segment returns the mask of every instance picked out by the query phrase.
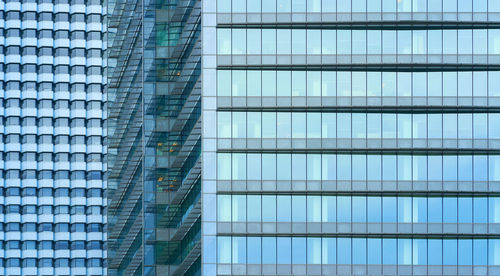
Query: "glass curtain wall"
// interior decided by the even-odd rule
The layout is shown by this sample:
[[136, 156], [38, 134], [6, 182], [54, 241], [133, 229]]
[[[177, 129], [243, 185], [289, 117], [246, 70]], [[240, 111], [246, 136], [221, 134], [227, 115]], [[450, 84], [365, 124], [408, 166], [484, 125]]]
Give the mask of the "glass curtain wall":
[[201, 134], [200, 129], [201, 106], [200, 91], [200, 55], [201, 1], [170, 1], [156, 0], [143, 2], [119, 1], [108, 1], [110, 31], [109, 38], [110, 49], [108, 58], [110, 82], [109, 91], [112, 101], [109, 109], [112, 120], [109, 126], [111, 154], [109, 160], [111, 182], [108, 195], [109, 203], [109, 274], [114, 275], [200, 275], [200, 192], [201, 188], [200, 173]]
[[106, 62], [103, 58], [106, 47], [104, 42], [106, 33], [105, 14], [102, 1], [58, 0], [54, 1], [10, 0], [0, 2], [0, 275], [106, 275], [106, 148], [107, 144], [106, 123]]
[[500, 129], [496, 123], [500, 115], [500, 94], [497, 81], [500, 70], [500, 5], [493, 0], [332, 0], [224, 0], [208, 1], [204, 3], [203, 35], [212, 38], [203, 44], [203, 176], [202, 183], [203, 211], [203, 274], [208, 275], [340, 275], [500, 274], [497, 250], [500, 239], [497, 216], [500, 197], [498, 155], [500, 148]]

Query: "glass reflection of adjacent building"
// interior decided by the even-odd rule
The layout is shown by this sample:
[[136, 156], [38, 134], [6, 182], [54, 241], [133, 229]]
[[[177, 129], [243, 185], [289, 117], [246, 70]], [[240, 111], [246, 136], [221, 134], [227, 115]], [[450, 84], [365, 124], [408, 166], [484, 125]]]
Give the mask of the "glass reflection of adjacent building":
[[455, 275], [495, 275], [500, 273], [500, 108], [500, 2], [491, 0], [341, 0], [273, 0], [267, 1], [220, 0], [204, 2], [203, 43], [203, 170], [202, 263], [204, 275]]
[[108, 271], [110, 275], [200, 275], [201, 223], [200, 201], [201, 193], [200, 166], [201, 123], [200, 54], [201, 1], [146, 1], [108, 0], [108, 73], [109, 119], [108, 206]]

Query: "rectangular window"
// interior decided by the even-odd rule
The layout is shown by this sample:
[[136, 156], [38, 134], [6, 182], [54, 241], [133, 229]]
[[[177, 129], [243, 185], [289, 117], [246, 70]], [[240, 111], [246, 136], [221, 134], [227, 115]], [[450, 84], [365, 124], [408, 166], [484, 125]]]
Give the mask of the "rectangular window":
[[246, 113], [244, 112], [233, 112], [232, 115], [232, 138], [246, 138]]
[[367, 1], [365, 0], [352, 0], [352, 12], [355, 13], [365, 13], [366, 11], [366, 7]]
[[331, 180], [337, 180], [336, 175], [336, 155], [322, 155], [322, 180], [326, 181]]
[[277, 85], [278, 83], [277, 90], [277, 96], [287, 96], [287, 97], [291, 96], [292, 86], [291, 72], [289, 71], [278, 71], [277, 74]]
[[382, 253], [381, 255], [382, 249], [382, 240], [379, 238], [371, 238], [369, 239], [368, 240], [367, 261], [368, 265], [380, 265], [382, 260]]
[[[321, 4], [321, 0], [307, 0], [307, 12], [320, 12], [322, 11]], [[333, 4], [329, 3], [329, 5], [335, 5], [333, 2]]]
[[[427, 263], [427, 243], [428, 241], [424, 239], [414, 239], [413, 242], [413, 248], [412, 252], [413, 258], [413, 265], [426, 265]], [[429, 249], [431, 246], [431, 241], [433, 240], [429, 240]], [[441, 242], [441, 239], [436, 241]], [[439, 258], [440, 263], [442, 258]]]
[[229, 29], [217, 29], [217, 54], [222, 55], [230, 55], [231, 53], [231, 30]]
[[472, 1], [474, 0], [458, 0], [458, 12], [468, 12], [468, 13], [472, 12]]
[[322, 96], [328, 97], [332, 97], [336, 96], [336, 72], [321, 72], [322, 76], [321, 80], [322, 84], [321, 89], [322, 92]]
[[473, 264], [474, 266], [481, 265], [487, 265], [488, 258], [487, 254], [488, 254], [487, 240], [483, 239], [476, 239], [474, 240], [473, 241]]
[[352, 199], [352, 221], [355, 222], [361, 222], [366, 223], [366, 197], [357, 196], [353, 196]]
[[351, 174], [351, 155], [337, 155], [338, 162], [337, 163], [338, 180], [350, 180], [352, 179]]
[[291, 44], [292, 40], [291, 35], [291, 30], [282, 29], [278, 29], [277, 32], [277, 54], [280, 55], [290, 55], [291, 53]]
[[276, 196], [264, 195], [262, 197], [262, 221], [265, 222], [276, 222]]
[[416, 223], [423, 223], [427, 222], [427, 198], [419, 197], [414, 197], [413, 200], [413, 222]]
[[398, 31], [397, 35], [398, 39], [398, 54], [400, 55], [402, 54], [407, 55], [412, 53], [411, 41], [412, 41], [411, 37], [412, 33], [411, 31]]
[[265, 138], [276, 138], [276, 113], [266, 112], [262, 114], [262, 123], [263, 121], [262, 130], [262, 137]]
[[[382, 218], [384, 223], [395, 223], [396, 221], [396, 210], [397, 212], [396, 203], [396, 198], [392, 197], [383, 197], [382, 200], [382, 204], [383, 216]], [[386, 264], [388, 263], [383, 262]]]
[[321, 168], [322, 170], [321, 161], [321, 155], [317, 154], [308, 154], [307, 157], [307, 180], [312, 180], [317, 181], [321, 180]]
[[230, 13], [231, 11], [231, 0], [217, 0], [217, 12], [220, 13]]
[[[492, 29], [488, 30], [488, 53], [491, 54], [496, 55], [500, 54], [500, 30], [496, 29]], [[494, 4], [500, 8], [500, 2], [498, 1], [493, 1], [497, 4]], [[491, 6], [490, 8], [490, 13], [491, 11]]]
[[260, 13], [262, 9], [261, 6], [261, 1], [257, 1], [259, 0], [255, 1], [246, 1], [247, 3], [247, 12], [250, 13]]
[[248, 113], [247, 114], [247, 138], [261, 138], [261, 117], [262, 113], [254, 112], [250, 112]]
[[246, 249], [246, 237], [233, 237], [232, 240], [232, 263], [235, 264], [244, 264], [247, 262]]
[[291, 201], [291, 197], [289, 196], [277, 196], [277, 221], [280, 222], [291, 222], [291, 206], [292, 208]]
[[477, 197], [473, 198], [473, 222], [476, 223], [487, 223], [487, 216], [488, 212], [487, 203], [487, 198], [485, 197]]
[[247, 71], [247, 80], [248, 78], [247, 87], [247, 96], [254, 97], [260, 97], [261, 95], [261, 72], [257, 71]]
[[443, 211], [443, 207], [442, 198], [438, 197], [432, 197], [428, 198], [428, 211], [429, 209], [428, 219], [430, 223], [442, 223], [443, 221], [443, 217], [442, 213]]
[[218, 153], [217, 167], [218, 169], [217, 176], [219, 180], [230, 180], [231, 178], [231, 154], [221, 153], [219, 155]]
[[314, 238], [307, 238], [307, 264], [313, 264], [317, 265], [321, 264], [322, 254], [322, 239], [320, 238], [316, 238], [312, 237]]
[[[378, 30], [368, 30], [367, 33], [367, 53], [369, 54], [376, 55], [380, 55], [382, 52], [382, 32]], [[371, 0], [367, 2], [369, 3], [376, 2]]]
[[232, 198], [232, 221], [235, 222], [246, 222], [246, 208], [247, 204], [245, 195], [233, 195]]
[[[457, 11], [457, 0], [443, 0], [443, 11], [445, 12], [452, 13], [456, 13]], [[427, 1], [431, 3], [434, 1]]]
[[368, 207], [367, 208], [368, 213], [367, 220], [369, 222], [373, 222], [378, 223], [382, 222], [381, 216], [382, 214], [381, 206], [382, 198], [380, 197], [368, 197], [367, 200]]
[[291, 254], [292, 250], [291, 243], [291, 238], [289, 237], [277, 237], [277, 263], [280, 264], [291, 264]]
[[261, 154], [248, 154], [247, 157], [247, 176], [248, 180], [259, 180], [263, 179], [262, 177], [262, 173], [261, 169], [262, 165], [262, 159]]
[[[322, 40], [321, 38], [322, 44], [322, 54], [325, 55], [335, 55], [336, 53], [336, 30], [322, 30]], [[325, 73], [327, 72], [322, 72]]]
[[336, 197], [332, 196], [323, 196], [322, 199], [322, 222], [336, 222]]
[[277, 164], [279, 164], [279, 166], [277, 166], [277, 180], [291, 180], [291, 170], [292, 166], [291, 161], [291, 155], [289, 154], [278, 154], [277, 157]]
[[458, 54], [463, 55], [471, 55], [472, 53], [472, 30], [458, 30], [458, 45], [461, 45], [458, 49]]
[[396, 259], [397, 254], [396, 243], [397, 239], [385, 239], [383, 240], [382, 249], [382, 256], [383, 264], [386, 265], [393, 265], [397, 264]]
[[[306, 136], [306, 113], [292, 113], [292, 123], [293, 121], [292, 128], [292, 138], [305, 138]], [[277, 117], [280, 118], [280, 116]]]
[[218, 263], [229, 264], [231, 263], [231, 237], [218, 237], [217, 242], [217, 261]]
[[352, 178], [353, 180], [362, 181], [366, 180], [366, 169], [367, 165], [366, 160], [366, 155], [352, 155], [352, 162], [354, 165], [352, 169]]
[[306, 0], [293, 0], [292, 3], [292, 12], [297, 13], [305, 13], [306, 11]]
[[261, 220], [261, 196], [259, 195], [248, 195], [247, 198], [248, 206], [251, 206], [251, 208], [248, 208], [247, 211], [248, 212], [247, 219], [250, 222], [260, 222]]
[[246, 1], [244, 0], [232, 0], [232, 12], [235, 13], [245, 13], [246, 11]]
[[337, 214], [338, 222], [351, 222], [351, 197], [347, 196], [341, 196], [337, 197], [337, 206], [338, 204], [337, 210]]
[[[321, 54], [321, 42], [322, 44], [321, 37], [321, 30], [307, 30], [307, 54], [310, 55], [317, 55]], [[319, 0], [314, 0], [317, 1]]]
[[349, 238], [338, 238], [337, 241], [338, 242], [337, 247], [338, 252], [342, 252], [342, 254], [338, 254], [338, 264], [351, 264], [351, 239]]
[[365, 238], [352, 238], [353, 257], [352, 264], [366, 264], [367, 262], [366, 258], [367, 256], [367, 242]]
[[[337, 30], [337, 41], [338, 45], [337, 47], [339, 56], [340, 55], [350, 55], [351, 53], [351, 42], [352, 40], [351, 35], [351, 31], [349, 30]], [[344, 3], [348, 1], [340, 1]]]
[[247, 240], [247, 246], [248, 254], [247, 252], [248, 260], [248, 264], [259, 264], [263, 263], [261, 258], [262, 250], [261, 237], [248, 237]]
[[472, 265], [472, 254], [473, 250], [472, 245], [472, 240], [468, 240], [460, 239], [458, 241], [458, 265]]
[[[276, 30], [272, 29], [263, 29], [262, 32], [262, 54], [265, 55], [275, 55], [276, 53]], [[264, 3], [266, 2], [268, 1], [264, 1]]]
[[381, 0], [369, 0], [371, 1], [367, 1], [367, 11], [371, 13], [377, 13], [381, 12], [382, 3]]
[[229, 195], [218, 195], [217, 198], [217, 208], [218, 206], [217, 213], [217, 220], [220, 222], [230, 222], [231, 220], [231, 196]]
[[276, 72], [274, 71], [263, 71], [262, 74], [262, 96], [269, 97], [275, 97], [276, 95]]
[[307, 96], [311, 97], [312, 96], [321, 96], [321, 72], [316, 72], [308, 71], [307, 74]]
[[292, 54], [295, 55], [305, 55], [306, 53], [306, 30], [301, 30], [296, 29], [292, 30]]
[[263, 237], [262, 240], [262, 263], [265, 264], [276, 264], [276, 238], [274, 237]]
[[[429, 265], [442, 265], [443, 263], [443, 240], [431, 239], [429, 239], [428, 242], [429, 254], [428, 259], [429, 257]], [[452, 252], [448, 252], [446, 253], [453, 254]]]
[[305, 97], [306, 95], [306, 72], [304, 71], [293, 71], [292, 74], [292, 88], [291, 93], [292, 91], [292, 96], [301, 96]]
[[304, 196], [294, 196], [292, 200], [292, 221], [295, 222], [306, 222], [306, 197]]
[[443, 265], [457, 265], [458, 248], [458, 244], [457, 240], [448, 239], [444, 239], [443, 242]]
[[392, 0], [382, 0], [382, 4], [383, 12], [387, 13], [392, 12], [396, 12], [396, 1]]
[[366, 43], [367, 45], [366, 37], [366, 31], [364, 30], [353, 30], [352, 33], [352, 54], [357, 55], [365, 55], [366, 53]]
[[458, 201], [458, 222], [461, 223], [472, 223], [472, 198], [459, 198]]
[[493, 265], [499, 265], [500, 263], [500, 240], [496, 239], [491, 239], [487, 241], [489, 242], [488, 247], [489, 245], [488, 252], [489, 258], [488, 265], [492, 266]]
[[401, 265], [411, 265], [412, 263], [412, 240], [410, 239], [398, 239], [398, 264]]
[[231, 71], [222, 70], [218, 70], [220, 71], [217, 71], [217, 95], [220, 96], [231, 96]]
[[458, 219], [458, 208], [457, 210], [458, 204], [458, 198], [446, 197], [444, 198], [443, 199], [443, 223], [456, 223], [458, 222], [457, 217]]
[[351, 87], [352, 83], [351, 78], [351, 72], [337, 72], [337, 86], [338, 96], [350, 97], [351, 95]]
[[[247, 29], [247, 54], [250, 55], [259, 55], [262, 53], [261, 48], [261, 39], [262, 35], [260, 29]], [[247, 1], [250, 2], [259, 2], [260, 4], [260, 1]]]
[[[383, 54], [388, 55], [395, 55], [396, 53], [396, 47], [397, 43], [396, 36], [396, 31], [382, 31], [382, 42], [383, 46], [382, 51], [383, 49]], [[394, 2], [395, 1], [389, 0], [390, 1]], [[386, 1], [388, 0], [383, 0]]]
[[322, 264], [335, 264], [337, 263], [336, 258], [337, 253], [336, 255], [337, 250], [336, 245], [336, 238], [322, 238]]
[[307, 199], [307, 222], [321, 222], [322, 215], [321, 214], [321, 197], [319, 196], [308, 196]]
[[350, 13], [351, 11], [351, 0], [341, 0], [337, 2], [337, 8], [339, 13]]
[[306, 264], [306, 252], [307, 254], [306, 241], [307, 241], [305, 237], [292, 237], [292, 264]]
[[277, 0], [277, 12], [280, 13], [289, 13], [291, 10], [291, 0]]
[[[276, 11], [276, 0], [270, 0], [268, 1], [262, 1], [262, 12], [265, 13], [275, 13]], [[249, 0], [248, 2], [250, 2]]]
[[[488, 53], [488, 38], [487, 34], [488, 30], [473, 30], [473, 54], [476, 55], [487, 55]], [[476, 2], [474, 2], [474, 6], [476, 6]]]

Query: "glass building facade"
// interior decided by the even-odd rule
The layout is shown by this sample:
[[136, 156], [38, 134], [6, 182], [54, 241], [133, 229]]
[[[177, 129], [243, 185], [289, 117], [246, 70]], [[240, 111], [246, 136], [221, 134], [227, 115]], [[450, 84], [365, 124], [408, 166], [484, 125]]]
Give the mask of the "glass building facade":
[[106, 64], [103, 59], [105, 26], [102, 22], [105, 14], [101, 1], [65, 0], [48, 1], [22, 0], [0, 1], [0, 275], [104, 275], [106, 271], [106, 219], [104, 215], [106, 206], [105, 194], [106, 180], [106, 111], [105, 79], [103, 75]]
[[202, 270], [204, 275], [497, 275], [500, 271], [500, 127], [500, 1], [488, 0], [205, 0], [203, 4], [202, 183]]
[[108, 27], [108, 119], [109, 146], [108, 155], [108, 275], [200, 275], [201, 263], [200, 255], [201, 249], [201, 178], [201, 119], [201, 1], [169, 0], [133, 1], [129, 0], [107, 0]]

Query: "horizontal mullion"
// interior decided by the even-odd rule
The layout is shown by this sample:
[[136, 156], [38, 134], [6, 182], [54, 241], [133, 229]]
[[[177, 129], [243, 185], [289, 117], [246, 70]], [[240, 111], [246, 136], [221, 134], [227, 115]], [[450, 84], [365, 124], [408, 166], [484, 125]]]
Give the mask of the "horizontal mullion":
[[471, 148], [455, 149], [438, 148], [434, 149], [428, 148], [424, 149], [418, 148], [413, 149], [411, 148], [383, 148], [373, 149], [365, 148], [361, 149], [349, 148], [344, 149], [334, 148], [312, 149], [307, 149], [301, 148], [303, 149], [218, 149], [216, 153], [257, 153], [296, 154], [371, 154], [394, 155], [496, 155], [500, 154], [500, 149], [475, 149]]
[[300, 106], [296, 107], [229, 107], [217, 108], [217, 111], [226, 112], [307, 112], [316, 113], [321, 112], [344, 113], [389, 113], [412, 114], [424, 114], [465, 113], [500, 113], [500, 106], [484, 106], [480, 107], [476, 106], [462, 106], [458, 107], [446, 106], [341, 106], [321, 106], [309, 107]]
[[435, 22], [431, 21], [403, 20], [401, 21], [375, 21], [338, 22], [301, 22], [271, 23], [229, 23], [217, 24], [216, 28], [249, 29], [337, 29], [341, 30], [345, 29], [364, 30], [422, 30], [445, 29], [500, 29], [500, 22], [485, 22], [463, 21], [443, 21]]
[[221, 65], [217, 66], [217, 70], [265, 70], [288, 71], [357, 71], [380, 72], [451, 72], [474, 71], [500, 71], [500, 64], [428, 64], [388, 63], [386, 64], [307, 64], [285, 65]]
[[428, 233], [424, 234], [408, 234], [392, 233], [388, 234], [380, 233], [332, 233], [310, 234], [286, 233], [244, 233], [246, 234], [238, 233], [231, 232], [229, 233], [218, 233], [217, 236], [233, 236], [238, 237], [242, 236], [247, 237], [312, 237], [330, 237], [351, 238], [349, 237], [358, 238], [364, 238], [362, 237], [371, 238], [429, 238], [434, 239], [438, 238], [451, 239], [476, 239], [489, 238], [500, 239], [500, 234], [455, 234], [440, 233], [432, 234]]
[[[378, 196], [385, 197], [396, 196], [435, 197], [496, 197], [500, 196], [500, 192], [487, 192], [483, 191], [479, 192], [473, 191], [444, 191], [446, 190], [411, 191], [407, 190], [403, 191], [396, 191], [392, 190], [388, 191], [381, 190], [377, 191], [364, 191], [360, 190], [342, 191], [283, 191], [278, 190], [274, 191], [260, 190], [262, 191], [217, 191], [216, 195], [285, 195], [296, 196], [300, 195], [317, 196]], [[366, 181], [369, 182], [384, 182], [382, 181]], [[454, 182], [452, 181], [442, 181], [445, 182]], [[362, 180], [357, 182], [363, 182]]]

